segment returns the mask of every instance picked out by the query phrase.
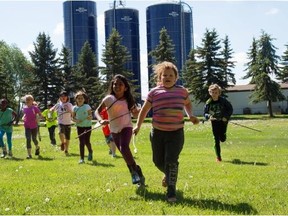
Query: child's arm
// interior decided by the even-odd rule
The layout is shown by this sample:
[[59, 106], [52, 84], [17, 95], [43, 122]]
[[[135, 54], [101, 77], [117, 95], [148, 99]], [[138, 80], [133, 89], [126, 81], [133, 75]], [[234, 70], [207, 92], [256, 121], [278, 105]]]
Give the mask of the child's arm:
[[98, 120], [101, 125], [105, 125], [109, 124], [109, 120], [105, 119], [105, 121], [100, 114], [100, 113], [104, 107], [106, 107], [105, 103], [102, 101], [95, 111], [95, 116]]
[[190, 120], [193, 124], [197, 124], [199, 123], [199, 119], [195, 116], [193, 115], [192, 110], [192, 104], [190, 99], [188, 98], [187, 97], [186, 104], [184, 105], [184, 109], [186, 113], [186, 114], [189, 118]]
[[152, 105], [147, 99], [144, 103], [143, 107], [142, 107], [138, 116], [137, 122], [135, 128], [134, 126], [133, 132], [136, 136], [137, 135], [144, 120], [152, 106]]

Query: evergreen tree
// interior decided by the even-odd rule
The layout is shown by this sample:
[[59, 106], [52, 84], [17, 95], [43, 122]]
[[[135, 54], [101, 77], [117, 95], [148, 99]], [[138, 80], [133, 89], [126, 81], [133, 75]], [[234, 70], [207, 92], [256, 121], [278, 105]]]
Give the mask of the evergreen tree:
[[47, 107], [48, 101], [53, 101], [57, 98], [61, 89], [61, 76], [60, 71], [57, 64], [58, 60], [56, 57], [57, 49], [53, 49], [53, 45], [51, 41], [49, 36], [44, 33], [39, 33], [38, 37], [34, 43], [34, 51], [29, 52], [34, 68], [35, 79], [33, 82], [33, 91], [32, 93], [36, 101], [41, 103], [40, 106], [42, 108]]
[[80, 78], [82, 85], [80, 86], [76, 86], [80, 83], [76, 83], [74, 91], [77, 92], [78, 90], [82, 90], [85, 91], [90, 99], [90, 102], [91, 106], [96, 106], [100, 99], [101, 95], [100, 90], [101, 92], [101, 88], [100, 81], [98, 75], [98, 67], [96, 61], [96, 57], [92, 50], [92, 49], [88, 41], [86, 41], [83, 46], [79, 55], [78, 63], [77, 63], [75, 72], [73, 70], [74, 76], [72, 77], [78, 77], [80, 74], [81, 78]]
[[250, 83], [251, 84], [255, 84], [255, 78], [257, 75], [258, 70], [257, 67], [257, 57], [258, 49], [257, 42], [255, 38], [253, 38], [253, 41], [249, 51], [248, 50], [247, 56], [248, 54], [248, 59], [250, 59], [251, 60], [247, 63], [246, 64], [247, 68], [245, 68], [245, 71], [247, 71], [247, 74], [241, 79], [246, 79], [251, 78]]
[[197, 89], [202, 89], [203, 87], [203, 83], [205, 83], [205, 79], [203, 76], [202, 70], [201, 72], [199, 69], [199, 65], [196, 59], [196, 50], [191, 50], [186, 61], [185, 66], [183, 70], [183, 85], [187, 88], [189, 92], [193, 94], [196, 99], [201, 98], [203, 94], [203, 92], [199, 91], [194, 91]]
[[283, 82], [288, 82], [288, 45], [284, 45], [286, 46], [286, 50], [285, 50], [283, 55], [282, 58], [281, 64], [282, 66], [280, 68], [280, 72], [279, 79]]
[[[166, 28], [164, 27], [160, 30], [159, 39], [159, 44], [151, 51], [147, 54], [149, 55], [153, 58], [152, 63], [153, 64], [148, 66], [151, 68], [155, 65], [164, 61], [168, 61], [174, 63], [172, 64], [176, 64], [175, 51], [173, 42], [168, 33]], [[156, 76], [153, 74], [151, 74], [149, 85], [150, 88], [156, 85]]]
[[231, 45], [228, 36], [226, 35], [224, 40], [223, 42], [224, 46], [222, 51], [221, 54], [223, 57], [223, 63], [222, 68], [223, 72], [222, 83], [223, 81], [222, 88], [226, 89], [227, 87], [235, 85], [236, 82], [235, 75], [232, 71], [232, 70], [235, 66], [235, 62], [234, 62], [230, 59], [234, 58], [232, 57], [233, 51], [230, 47]]
[[139, 96], [135, 90], [139, 87], [135, 85], [134, 84], [135, 80], [133, 80], [133, 73], [129, 71], [126, 69], [126, 65], [127, 61], [131, 59], [131, 56], [128, 51], [127, 47], [126, 47], [120, 43], [122, 43], [122, 38], [118, 31], [117, 30], [113, 28], [111, 33], [105, 44], [105, 48], [103, 51], [102, 57], [102, 61], [105, 65], [105, 67], [102, 67], [100, 70], [103, 77], [103, 91], [104, 89], [103, 95], [107, 92], [109, 84], [113, 76], [117, 74], [121, 74], [126, 77], [129, 82], [131, 86], [132, 92], [136, 95], [134, 95], [137, 99]]
[[218, 38], [218, 33], [214, 29], [211, 31], [207, 30], [204, 34], [204, 38], [202, 40], [202, 46], [196, 48], [198, 64], [197, 62], [197, 70], [192, 78], [193, 80], [194, 86], [192, 86], [192, 93], [196, 99], [200, 102], [205, 102], [209, 97], [208, 91], [208, 87], [212, 84], [216, 83], [225, 90], [227, 85], [226, 78], [223, 74], [223, 58], [221, 58], [221, 42]]
[[255, 89], [251, 96], [252, 102], [257, 103], [263, 101], [267, 101], [269, 116], [273, 118], [272, 103], [280, 100], [284, 100], [285, 98], [280, 89], [280, 85], [272, 80], [270, 76], [274, 75], [279, 77], [281, 75], [279, 71], [278, 65], [278, 61], [280, 57], [276, 55], [276, 47], [272, 43], [272, 37], [263, 31], [262, 30], [262, 34], [260, 38], [258, 43], [259, 47], [257, 55], [257, 65], [256, 67], [258, 71], [255, 77]]
[[77, 89], [81, 89], [82, 87], [83, 77], [80, 71], [76, 70], [76, 65], [74, 68], [71, 64], [72, 60], [72, 56], [71, 51], [67, 48], [63, 46], [59, 55], [59, 67], [61, 72], [61, 76], [63, 85], [63, 90], [65, 90], [67, 91], [69, 95], [73, 95]]

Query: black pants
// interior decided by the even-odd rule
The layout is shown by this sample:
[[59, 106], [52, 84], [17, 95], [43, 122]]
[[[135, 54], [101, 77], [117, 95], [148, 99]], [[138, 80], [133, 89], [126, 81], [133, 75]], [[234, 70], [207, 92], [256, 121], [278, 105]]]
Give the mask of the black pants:
[[215, 143], [214, 147], [215, 151], [217, 157], [221, 157], [221, 151], [220, 142], [225, 142], [226, 140], [226, 134], [228, 122], [218, 121], [211, 121], [212, 125], [212, 129]]
[[54, 125], [48, 128], [48, 129], [50, 141], [52, 145], [56, 145], [55, 132], [55, 128], [57, 127]]
[[176, 186], [178, 175], [178, 169], [179, 161], [178, 163], [179, 156], [183, 148], [184, 142], [184, 133], [183, 128], [179, 129], [175, 131], [163, 131], [152, 128], [150, 135], [150, 139], [152, 147], [153, 157], [153, 161], [155, 165], [159, 170], [165, 174], [168, 187], [167, 188], [167, 196], [172, 197], [176, 195]]

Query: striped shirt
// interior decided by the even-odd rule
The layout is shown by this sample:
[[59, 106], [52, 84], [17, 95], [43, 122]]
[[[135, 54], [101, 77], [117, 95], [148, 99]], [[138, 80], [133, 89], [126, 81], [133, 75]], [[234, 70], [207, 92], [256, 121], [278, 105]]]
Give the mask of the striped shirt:
[[153, 115], [152, 124], [154, 128], [164, 131], [174, 131], [184, 127], [184, 107], [188, 100], [190, 100], [188, 90], [181, 86], [173, 86], [172, 88], [168, 89], [162, 86], [158, 86], [150, 90], [148, 94], [147, 100], [151, 103], [152, 107]]

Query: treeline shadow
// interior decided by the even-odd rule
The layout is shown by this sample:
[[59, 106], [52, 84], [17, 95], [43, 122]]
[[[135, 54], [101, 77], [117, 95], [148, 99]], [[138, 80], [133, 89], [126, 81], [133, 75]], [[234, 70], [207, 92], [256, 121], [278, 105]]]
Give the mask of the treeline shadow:
[[[257, 210], [247, 203], [230, 204], [211, 199], [196, 199], [184, 198], [183, 196], [183, 192], [181, 191], [177, 191], [177, 202], [170, 204], [177, 205], [187, 205], [192, 207], [206, 210], [231, 212], [229, 213], [233, 214], [250, 215], [256, 215], [258, 214]], [[141, 196], [146, 200], [144, 201], [155, 200], [153, 201], [165, 200], [165, 195], [162, 193], [157, 193], [148, 191], [147, 187], [145, 188], [141, 188], [141, 187], [136, 190], [137, 194]]]
[[268, 163], [258, 162], [254, 161], [254, 162], [241, 161], [240, 159], [234, 159], [230, 161], [224, 161], [227, 162], [238, 165], [246, 165], [261, 166], [268, 166]]

